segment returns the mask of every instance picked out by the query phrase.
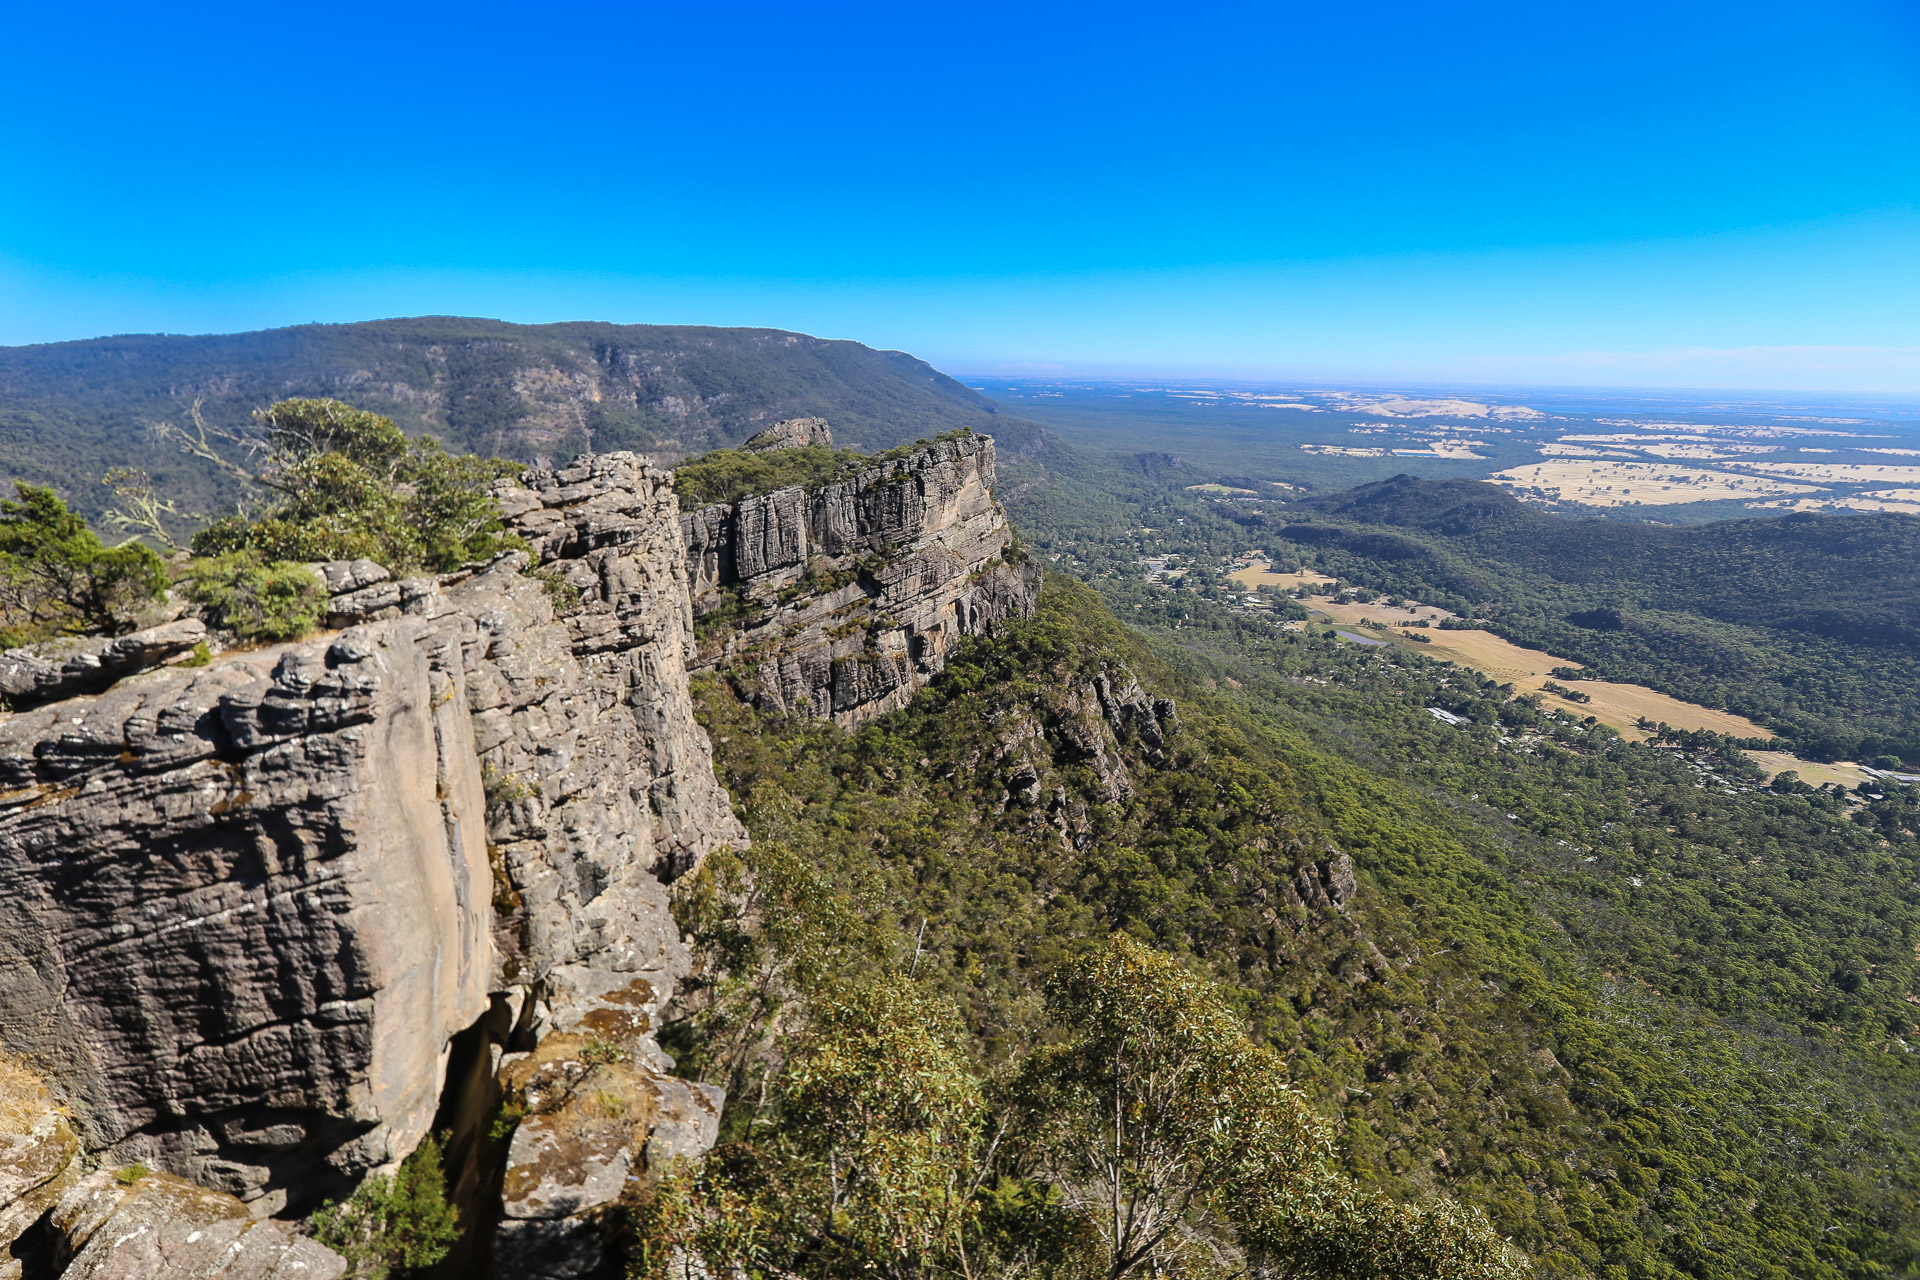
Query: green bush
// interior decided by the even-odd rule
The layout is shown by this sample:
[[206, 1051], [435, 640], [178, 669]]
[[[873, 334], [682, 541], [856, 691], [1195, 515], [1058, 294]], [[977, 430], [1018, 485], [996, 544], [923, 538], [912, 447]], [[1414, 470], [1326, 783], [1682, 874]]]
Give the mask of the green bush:
[[674, 487], [684, 510], [733, 501], [748, 495], [766, 493], [799, 484], [811, 490], [845, 477], [874, 460], [854, 451], [811, 446], [760, 452], [726, 449], [718, 450], [681, 464], [674, 471]]
[[522, 472], [520, 463], [449, 453], [431, 437], [409, 440], [390, 419], [336, 401], [317, 399], [284, 400], [255, 415], [265, 429], [266, 468], [254, 480], [271, 495], [252, 509], [214, 522], [194, 537], [193, 551], [206, 557], [247, 550], [268, 561], [316, 561], [367, 558], [396, 571], [409, 569], [452, 570], [522, 543], [506, 532], [490, 490], [493, 481]]
[[160, 596], [167, 584], [162, 560], [150, 549], [136, 542], [108, 548], [51, 489], [16, 482], [16, 500], [0, 501], [0, 646], [10, 647], [63, 634], [127, 631], [140, 606]]
[[309, 565], [280, 560], [265, 561], [254, 551], [240, 550], [195, 561], [184, 584], [188, 594], [206, 607], [209, 621], [248, 639], [279, 641], [299, 638], [316, 628], [329, 599], [325, 586]]
[[348, 1260], [353, 1275], [364, 1280], [383, 1280], [396, 1270], [428, 1267], [444, 1258], [459, 1235], [457, 1209], [447, 1202], [440, 1136], [430, 1136], [403, 1161], [396, 1176], [376, 1175], [367, 1178], [345, 1203], [328, 1202], [310, 1219], [315, 1238]]

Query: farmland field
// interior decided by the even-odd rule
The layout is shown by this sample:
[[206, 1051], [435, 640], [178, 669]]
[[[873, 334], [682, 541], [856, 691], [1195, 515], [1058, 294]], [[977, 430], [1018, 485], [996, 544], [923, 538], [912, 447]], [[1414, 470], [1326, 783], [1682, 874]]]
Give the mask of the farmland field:
[[[1694, 704], [1637, 684], [1583, 679], [1572, 687], [1592, 700], [1580, 704], [1544, 689], [1556, 667], [1581, 667], [1578, 662], [1520, 646], [1488, 630], [1439, 630], [1438, 623], [1457, 616], [1437, 607], [1415, 603], [1401, 605], [1312, 599], [1308, 608], [1344, 629], [1378, 623], [1385, 629], [1369, 631], [1371, 636], [1398, 639], [1425, 656], [1473, 668], [1524, 693], [1538, 694], [1544, 706], [1581, 716], [1591, 715], [1633, 742], [1650, 737], [1635, 725], [1642, 719], [1686, 730], [1703, 730], [1743, 739], [1772, 737], [1768, 729], [1738, 714]], [[1838, 781], [1850, 786], [1866, 779], [1851, 763], [1821, 764], [1780, 751], [1753, 754], [1769, 775], [1790, 768], [1812, 783]], [[1228, 575], [1231, 581], [1245, 588], [1271, 584], [1288, 591], [1328, 585], [1334, 580], [1310, 570], [1279, 574], [1258, 562]], [[1424, 644], [1403, 639], [1413, 633], [1425, 638]]]
[[1524, 489], [1537, 489], [1590, 506], [1617, 506], [1631, 504], [1665, 505], [1817, 493], [1817, 487], [1775, 479], [1653, 463], [1561, 459], [1510, 468], [1492, 476], [1496, 482]]

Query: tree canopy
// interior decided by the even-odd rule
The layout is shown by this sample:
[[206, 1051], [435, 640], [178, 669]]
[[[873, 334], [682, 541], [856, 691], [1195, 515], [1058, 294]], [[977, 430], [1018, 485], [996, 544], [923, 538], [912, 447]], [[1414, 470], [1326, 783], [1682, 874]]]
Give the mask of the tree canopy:
[[388, 418], [329, 399], [290, 399], [255, 412], [259, 431], [239, 441], [265, 463], [249, 477], [267, 495], [200, 531], [193, 539], [194, 552], [205, 557], [247, 551], [266, 561], [374, 560], [393, 570], [422, 569], [444, 571], [491, 556], [510, 542], [488, 489], [494, 480], [520, 472], [519, 464], [448, 452], [430, 437], [409, 438]]
[[135, 541], [108, 548], [51, 489], [17, 482], [15, 499], [0, 501], [0, 645], [10, 646], [77, 632], [113, 632], [129, 628], [139, 607], [159, 595], [167, 587], [164, 566], [156, 553]]

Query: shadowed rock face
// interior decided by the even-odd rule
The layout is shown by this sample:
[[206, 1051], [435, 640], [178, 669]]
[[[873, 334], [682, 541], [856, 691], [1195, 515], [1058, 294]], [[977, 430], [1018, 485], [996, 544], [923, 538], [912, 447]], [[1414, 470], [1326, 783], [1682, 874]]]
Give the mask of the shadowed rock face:
[[903, 706], [939, 669], [963, 637], [989, 633], [1002, 620], [1031, 614], [1040, 574], [1012, 550], [1013, 532], [992, 494], [995, 450], [989, 437], [967, 435], [930, 443], [900, 460], [881, 462], [810, 494], [799, 486], [691, 512], [680, 518], [696, 612], [710, 623], [695, 668], [722, 670], [762, 710], [827, 717], [847, 726]]
[[[520, 1089], [521, 1062], [575, 1063], [593, 1098], [627, 1100], [619, 1117], [580, 1114], [571, 1089], [546, 1089], [507, 1158], [509, 1244], [606, 1265], [586, 1221], [650, 1158], [705, 1150], [716, 1129], [721, 1097], [674, 1078], [652, 1035], [687, 963], [662, 884], [722, 843], [745, 843], [693, 714], [686, 678], [692, 611], [671, 477], [631, 455], [607, 455], [500, 490], [501, 507], [537, 550], [545, 580], [526, 576], [523, 552], [474, 573], [398, 582], [368, 562], [323, 566], [334, 630], [306, 640], [128, 676], [104, 691], [0, 718], [0, 1048], [26, 1059], [69, 1103], [80, 1142], [110, 1162], [137, 1161], [236, 1198], [193, 1201], [208, 1222], [301, 1212], [408, 1153], [452, 1103], [443, 1089], [455, 1037], [483, 1054], [478, 1078]], [[199, 1245], [160, 1231], [172, 1206], [198, 1193], [170, 1180], [94, 1208], [153, 1226], [158, 1253], [106, 1274], [183, 1274], [167, 1259]], [[277, 1273], [281, 1236], [259, 1235], [260, 1275]]]
[[472, 750], [458, 635], [419, 619], [399, 619], [233, 658], [199, 670], [150, 672], [97, 696], [58, 703], [0, 721], [0, 1035], [67, 1093], [88, 1146], [123, 1161], [139, 1160], [278, 1209], [291, 1186], [335, 1184], [411, 1150], [433, 1117], [446, 1038], [487, 1010], [489, 956], [484, 798]]

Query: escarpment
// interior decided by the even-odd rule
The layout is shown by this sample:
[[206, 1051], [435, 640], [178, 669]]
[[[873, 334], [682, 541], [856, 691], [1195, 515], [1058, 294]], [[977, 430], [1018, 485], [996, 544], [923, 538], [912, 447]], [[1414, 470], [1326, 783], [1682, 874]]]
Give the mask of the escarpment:
[[[686, 964], [663, 884], [716, 846], [746, 839], [714, 775], [685, 681], [692, 615], [670, 477], [631, 455], [607, 455], [499, 491], [503, 511], [537, 551], [538, 576], [519, 552], [472, 573], [397, 581], [371, 562], [324, 566], [333, 629], [307, 639], [134, 674], [107, 688], [0, 719], [0, 1042], [55, 1088], [91, 1161], [187, 1180], [237, 1222], [302, 1214], [405, 1156], [434, 1125], [449, 1125], [472, 1166], [502, 1096], [521, 1122], [505, 1143], [500, 1248], [573, 1259], [573, 1273], [591, 1274], [599, 1244], [591, 1220], [646, 1158], [700, 1151], [712, 1140], [721, 1098], [673, 1077], [651, 1033]], [[569, 1088], [592, 1076], [596, 1098], [617, 1088], [633, 1105], [582, 1143]], [[52, 1233], [77, 1249], [53, 1203], [0, 1241], [0, 1255]]]
[[901, 456], [877, 458], [854, 475], [810, 491], [800, 485], [691, 511], [681, 516], [687, 567], [701, 633], [696, 668], [724, 671], [745, 696], [763, 710], [828, 717], [846, 726], [900, 707], [939, 670], [963, 637], [988, 634], [1002, 621], [1031, 614], [1040, 574], [1014, 546], [1013, 532], [993, 495], [994, 447], [988, 436], [960, 435], [923, 444]]
[[[724, 1096], [678, 1077], [654, 1035], [689, 962], [668, 907], [667, 885], [717, 847], [746, 842], [693, 713], [688, 670], [717, 668], [754, 683], [771, 705], [856, 720], [906, 701], [958, 639], [1030, 610], [1036, 573], [1009, 558], [1011, 533], [993, 500], [991, 442], [965, 438], [932, 444], [813, 495], [793, 490], [681, 517], [668, 473], [629, 453], [594, 456], [495, 489], [503, 517], [529, 548], [457, 574], [399, 579], [369, 560], [317, 566], [331, 596], [324, 631], [302, 640], [193, 658], [177, 643], [117, 646], [127, 669], [31, 675], [39, 705], [0, 716], [0, 1047], [53, 1090], [0, 1193], [0, 1275], [337, 1275], [345, 1263], [290, 1224], [441, 1134], [465, 1235], [448, 1265], [461, 1275], [594, 1276], [617, 1270], [618, 1201], [650, 1167], [712, 1145]], [[695, 647], [696, 604], [712, 613], [716, 592], [754, 603], [750, 620]]]

